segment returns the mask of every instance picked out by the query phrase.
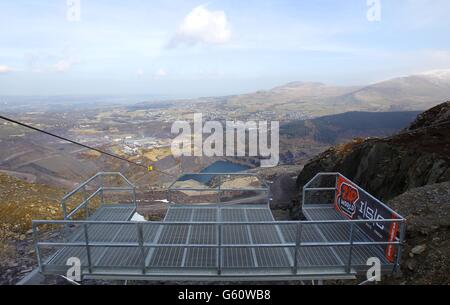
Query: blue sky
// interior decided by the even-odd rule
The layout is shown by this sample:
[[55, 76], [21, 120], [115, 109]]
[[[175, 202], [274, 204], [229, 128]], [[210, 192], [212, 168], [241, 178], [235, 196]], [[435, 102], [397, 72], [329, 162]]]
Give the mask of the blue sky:
[[429, 70], [450, 68], [450, 0], [382, 0], [380, 21], [369, 22], [367, 18], [367, 0], [252, 1], [230, 0], [204, 2], [194, 1], [80, 0], [80, 21], [69, 21], [67, 0], [14, 1], [0, 0], [0, 95], [80, 95], [84, 94], [133, 95], [145, 94], [184, 97], [223, 95], [270, 88], [291, 81], [319, 81], [330, 84], [345, 85], [366, 84], [390, 78]]

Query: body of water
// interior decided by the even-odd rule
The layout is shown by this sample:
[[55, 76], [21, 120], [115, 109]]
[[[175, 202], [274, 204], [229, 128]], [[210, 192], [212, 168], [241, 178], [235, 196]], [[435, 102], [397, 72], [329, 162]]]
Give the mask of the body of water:
[[[201, 169], [201, 173], [232, 173], [241, 172], [251, 168], [248, 166], [227, 161], [217, 161], [202, 170]], [[191, 175], [186, 175], [179, 179], [180, 181], [184, 181], [193, 179], [203, 183], [207, 183], [215, 176], [211, 175], [203, 175], [199, 176]]]

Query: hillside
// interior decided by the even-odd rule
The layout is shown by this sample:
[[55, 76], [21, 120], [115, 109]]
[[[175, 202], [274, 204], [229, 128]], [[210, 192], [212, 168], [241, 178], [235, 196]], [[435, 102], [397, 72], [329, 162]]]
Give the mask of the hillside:
[[8, 283], [13, 284], [21, 277], [30, 271], [36, 264], [35, 259], [34, 250], [31, 232], [31, 223], [32, 219], [61, 219], [62, 215], [60, 205], [60, 200], [64, 194], [64, 190], [49, 187], [45, 185], [25, 182], [4, 174], [0, 173], [0, 279], [0, 284]]
[[[444, 182], [450, 180], [450, 102], [445, 102], [425, 112], [403, 132], [387, 138], [378, 138], [352, 142], [331, 148], [310, 161], [304, 168], [298, 177], [296, 184], [300, 187], [318, 172], [323, 171], [338, 171], [355, 181], [364, 188], [381, 199], [390, 199], [412, 188], [434, 183]], [[427, 118], [425, 123], [423, 118]]]
[[310, 159], [326, 150], [332, 145], [344, 143], [356, 138], [378, 137], [389, 136], [407, 127], [415, 118], [419, 112], [412, 111], [410, 112], [349, 112], [321, 117], [307, 120], [295, 120], [280, 126], [280, 160], [281, 164], [305, 164]]
[[310, 138], [323, 143], [334, 144], [356, 137], [385, 136], [393, 134], [409, 125], [420, 112], [411, 111], [409, 112], [348, 112], [340, 114], [325, 116], [309, 120], [296, 120], [280, 126], [280, 135], [292, 138]]
[[26, 173], [32, 178], [31, 181], [35, 181], [43, 184], [68, 188], [73, 187], [75, 181], [80, 181], [90, 176], [101, 169], [104, 162], [91, 158], [81, 156], [86, 150], [71, 144], [64, 144], [45, 135], [38, 134], [34, 131], [30, 136], [21, 138], [7, 138], [2, 140], [2, 148], [0, 151], [0, 169], [7, 170], [12, 174], [16, 173], [16, 176], [21, 173]]
[[285, 85], [276, 87], [270, 90], [232, 96], [226, 99], [226, 106], [240, 108], [246, 111], [251, 112], [268, 110], [280, 113], [291, 111], [300, 111], [308, 115], [312, 115], [317, 116], [337, 113], [328, 109], [329, 107], [322, 101], [332, 98], [349, 94], [355, 90], [359, 89], [359, 87], [349, 87], [329, 86], [323, 83], [309, 82], [293, 82]]
[[387, 111], [400, 110], [411, 110], [426, 109], [449, 97], [450, 87], [450, 70], [442, 70], [440, 71], [432, 71], [420, 74], [396, 78], [370, 85], [337, 99], [337, 102], [343, 102], [351, 104], [358, 104], [367, 105], [374, 108]]
[[266, 111], [272, 111], [279, 114], [294, 111], [300, 112], [303, 117], [315, 117], [353, 111], [402, 111], [423, 110], [433, 107], [450, 96], [450, 70], [441, 70], [394, 78], [368, 85], [358, 86], [332, 86], [315, 82], [294, 82], [265, 91], [258, 91], [253, 93], [231, 96], [226, 98], [225, 107], [238, 108], [245, 112]]
[[66, 190], [59, 188], [53, 188], [46, 185], [25, 182], [5, 174], [0, 173], [0, 223], [2, 227], [2, 233], [6, 230], [18, 234], [22, 234], [31, 228], [31, 219], [61, 218], [60, 200], [63, 196]]

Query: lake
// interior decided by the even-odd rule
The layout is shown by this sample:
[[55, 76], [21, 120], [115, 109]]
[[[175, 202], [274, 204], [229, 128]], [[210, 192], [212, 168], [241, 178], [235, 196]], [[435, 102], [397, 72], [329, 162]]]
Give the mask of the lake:
[[[228, 161], [217, 161], [206, 167], [199, 172], [204, 173], [232, 173], [241, 172], [246, 170], [250, 168], [249, 166], [238, 164]], [[191, 180], [192, 179], [203, 183], [207, 183], [215, 176], [211, 175], [206, 175], [198, 176], [190, 175], [186, 175], [179, 179], [181, 181]]]

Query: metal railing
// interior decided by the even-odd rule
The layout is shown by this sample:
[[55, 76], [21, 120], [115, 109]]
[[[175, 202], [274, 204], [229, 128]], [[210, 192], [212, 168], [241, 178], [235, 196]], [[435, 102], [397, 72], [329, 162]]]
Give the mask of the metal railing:
[[[116, 248], [131, 247], [139, 249], [141, 254], [140, 265], [135, 267], [141, 270], [143, 275], [152, 269], [146, 260], [146, 249], [153, 248], [176, 248], [184, 250], [190, 248], [208, 248], [216, 249], [216, 274], [220, 275], [225, 268], [223, 260], [224, 249], [239, 249], [276, 248], [293, 249], [293, 255], [289, 259], [289, 264], [270, 268], [279, 269], [289, 269], [285, 275], [296, 274], [304, 268], [313, 267], [342, 267], [345, 273], [352, 274], [353, 268], [361, 265], [353, 262], [353, 250], [362, 247], [372, 246], [391, 245], [399, 248], [402, 244], [401, 240], [381, 242], [366, 241], [354, 239], [355, 226], [370, 223], [390, 223], [397, 222], [400, 226], [404, 226], [404, 220], [390, 219], [386, 220], [335, 220], [313, 221], [285, 221], [253, 222], [143, 222], [117, 221], [49, 220], [33, 220], [33, 233], [39, 265], [41, 272], [48, 264], [42, 260], [40, 249], [44, 247], [84, 247], [87, 254], [87, 265], [83, 266], [92, 274], [97, 266], [92, 262], [91, 253], [91, 247]], [[154, 240], [150, 241], [143, 239], [143, 231], [148, 227], [155, 227], [163, 229], [172, 226], [185, 227], [186, 230], [197, 226], [210, 226], [215, 228], [216, 240], [211, 243], [190, 243], [185, 241], [177, 243], [160, 243]], [[241, 243], [234, 241], [226, 242], [224, 232], [232, 226], [246, 226], [253, 228], [264, 225], [265, 232], [271, 228], [275, 230], [288, 225], [294, 233], [294, 239], [268, 243]], [[303, 250], [311, 248], [322, 249], [333, 249], [343, 247], [348, 248], [348, 256], [343, 263], [336, 265], [328, 265], [308, 266], [299, 264], [299, 257]], [[324, 241], [311, 241], [302, 233], [308, 226], [327, 225], [331, 226], [343, 224], [350, 226], [350, 232], [348, 240]], [[136, 226], [136, 235], [129, 242], [109, 242], [90, 240], [88, 227], [93, 225], [107, 225], [110, 231], [116, 232], [122, 226]], [[69, 225], [80, 228], [81, 239], [68, 241], [40, 241], [38, 235], [40, 225], [58, 225], [62, 226]], [[112, 268], [121, 266], [105, 266]]]
[[[338, 191], [338, 186], [337, 184], [339, 176], [352, 184], [351, 185], [357, 188], [359, 193], [364, 194], [368, 198], [375, 203], [382, 209], [391, 213], [391, 219], [387, 219], [394, 223], [398, 223], [398, 233], [395, 237], [394, 240], [400, 244], [401, 246], [397, 247], [397, 252], [395, 256], [395, 269], [399, 267], [401, 254], [406, 232], [406, 219], [384, 203], [366, 191], [358, 185], [340, 173], [336, 172], [319, 172], [310, 181], [303, 186], [302, 193], [302, 210], [308, 209], [309, 202], [308, 204], [306, 197], [307, 193], [312, 192], [333, 192], [333, 202], [322, 202], [321, 205], [329, 205], [331, 206], [335, 204], [334, 200]], [[333, 182], [331, 186], [321, 186], [321, 179], [324, 178], [331, 177]], [[370, 219], [359, 220], [348, 220], [352, 225], [352, 231], [353, 229], [353, 223], [363, 221], [369, 221]], [[353, 239], [353, 234], [351, 234], [349, 239], [351, 244]], [[389, 245], [389, 243], [385, 244], [381, 242], [381, 245]], [[312, 184], [320, 184], [315, 186], [311, 187]], [[324, 182], [330, 182], [329, 180]], [[351, 246], [350, 250], [352, 250]]]
[[[337, 173], [318, 173], [310, 180], [303, 186], [302, 193], [302, 208], [306, 207], [307, 203], [308, 204], [306, 201], [306, 196], [307, 192], [315, 191], [324, 192], [334, 192], [334, 194], [333, 198], [335, 197], [336, 193], [336, 188], [337, 176], [341, 174]], [[336, 177], [334, 182], [332, 186], [320, 187], [321, 186], [310, 187], [311, 184], [318, 182], [320, 183], [319, 178], [324, 177], [334, 177], [332, 176]]]
[[[259, 175], [254, 173], [249, 173], [238, 172], [234, 173], [186, 173], [181, 176], [171, 184], [168, 188], [168, 199], [169, 203], [176, 203], [172, 201], [173, 193], [179, 191], [189, 191], [202, 193], [203, 192], [217, 192], [217, 197], [216, 203], [218, 204], [222, 203], [222, 194], [225, 192], [257, 192], [261, 193], [265, 195], [265, 202], [268, 207], [270, 203], [270, 188], [264, 180], [260, 179]], [[179, 187], [175, 184], [185, 181], [180, 179], [187, 176], [194, 177], [205, 177], [203, 176], [217, 177], [217, 187], [207, 187], [203, 188], [189, 187], [183, 186]], [[222, 187], [223, 177], [252, 177], [258, 180], [262, 187], [246, 187], [240, 188], [228, 187], [226, 188]]]
[[[362, 264], [355, 261], [363, 250], [372, 247], [392, 246], [395, 250], [395, 261], [386, 263], [385, 266], [393, 270], [398, 266], [401, 254], [401, 249], [404, 239], [406, 222], [403, 217], [369, 194], [367, 194], [397, 217], [390, 219], [358, 219], [290, 221], [223, 221], [219, 216], [218, 221], [194, 221], [188, 222], [166, 221], [137, 222], [127, 221], [109, 221], [73, 220], [72, 215], [86, 206], [92, 198], [108, 189], [121, 189], [132, 191], [135, 205], [135, 187], [121, 173], [100, 173], [80, 185], [63, 198], [63, 202], [81, 190], [85, 193], [87, 185], [95, 180], [100, 179], [98, 188], [89, 196], [85, 195], [85, 200], [70, 212], [65, 211], [65, 220], [33, 220], [32, 225], [34, 242], [40, 270], [42, 271], [48, 266], [52, 265], [52, 259], [61, 254], [61, 250], [54, 253], [47, 259], [43, 258], [41, 251], [43, 247], [60, 248], [83, 247], [86, 254], [85, 274], [93, 274], [98, 266], [93, 260], [92, 247], [100, 247], [111, 250], [118, 248], [131, 247], [140, 251], [140, 263], [136, 267], [143, 275], [151, 274], [153, 266], [148, 259], [147, 249], [169, 248], [185, 250], [192, 248], [200, 248], [215, 249], [215, 275], [220, 276], [224, 269], [231, 268], [225, 264], [224, 252], [230, 249], [284, 249], [289, 263], [271, 267], [271, 269], [279, 269], [276, 274], [296, 275], [305, 268], [314, 267], [340, 267], [346, 275], [354, 274], [355, 269]], [[179, 242], [165, 242], [156, 237], [152, 238], [144, 238], [144, 232], [148, 232], [151, 227], [159, 234], [170, 226], [177, 226], [181, 230], [189, 231], [193, 228], [200, 226], [210, 226], [211, 234], [215, 236], [212, 242], [192, 242], [187, 238]], [[254, 174], [242, 173], [225, 174], [221, 173], [190, 174], [191, 175], [202, 175], [219, 176], [217, 187], [207, 189], [175, 187], [175, 182], [169, 187], [169, 191], [190, 190], [209, 191], [214, 190], [218, 192], [218, 203], [222, 202], [220, 192], [231, 190], [236, 191], [248, 190], [265, 192], [268, 197], [270, 193], [268, 185], [263, 181], [261, 188], [221, 188], [221, 176], [258, 176]], [[361, 227], [376, 224], [395, 224], [399, 229], [399, 235], [392, 240], [376, 241], [360, 234]], [[244, 242], [238, 239], [230, 240], [233, 235], [226, 231], [235, 226], [247, 226], [246, 232], [250, 237], [252, 229], [257, 230], [260, 226], [262, 236], [270, 231], [276, 232], [278, 237], [267, 242]], [[63, 227], [71, 226], [73, 235], [70, 240], [58, 241], [40, 240], [38, 227], [50, 225]], [[331, 250], [340, 262], [331, 264], [323, 263], [316, 266], [306, 263], [302, 260], [309, 249], [317, 249], [321, 254]], [[339, 173], [319, 173], [304, 187], [303, 194], [312, 191], [336, 191], [336, 187], [311, 186], [314, 181], [323, 176], [333, 176], [338, 177]], [[91, 236], [88, 229], [92, 226], [107, 226], [106, 232], [112, 235], [111, 241], [103, 241]], [[129, 187], [108, 187], [103, 184], [103, 176], [116, 175], [124, 180]], [[340, 236], [334, 239], [328, 239], [310, 235], [314, 230], [322, 234], [326, 227], [331, 231], [345, 228]], [[135, 232], [132, 236], [125, 235], [127, 242], [112, 241], [117, 237], [122, 226], [135, 226]], [[249, 268], [255, 269], [268, 268], [264, 266], [250, 266]], [[377, 250], [373, 254], [381, 257], [385, 254]], [[111, 269], [119, 266], [114, 264], [105, 267]], [[345, 254], [337, 249], [349, 249]], [[309, 205], [304, 200], [303, 207]], [[365, 191], [354, 184], [361, 192]], [[316, 252], [307, 255], [317, 256]], [[182, 268], [179, 266], [174, 266], [170, 268]], [[212, 267], [198, 267], [203, 269]]]
[[[352, 180], [337, 172], [320, 172], [315, 175], [308, 183], [304, 185], [302, 192], [302, 208], [307, 207], [308, 203], [306, 201], [306, 192], [317, 191], [327, 192], [331, 191], [335, 193], [334, 194], [333, 199], [336, 195], [337, 187], [337, 179], [339, 176], [351, 182], [353, 186], [357, 188], [359, 192], [364, 193], [368, 197], [376, 202], [382, 207], [390, 212], [394, 215], [399, 219], [405, 219], [401, 215], [388, 206], [384, 203], [369, 193], [352, 181]], [[334, 185], [329, 187], [310, 187], [310, 185], [316, 182], [320, 182], [319, 178], [324, 177], [330, 177], [334, 176], [335, 178]], [[329, 202], [325, 204], [334, 204]]]
[[[66, 220], [72, 219], [75, 214], [83, 209], [85, 212], [85, 219], [89, 218], [89, 204], [95, 197], [100, 196], [100, 204], [105, 204], [104, 198], [105, 192], [121, 192], [126, 191], [131, 193], [131, 197], [130, 202], [136, 206], [136, 188], [121, 172], [100, 172], [79, 185], [63, 197], [61, 201], [61, 206], [64, 218]], [[79, 193], [82, 193], [83, 201], [74, 207], [72, 210], [68, 211], [67, 202]], [[105, 180], [108, 177], [117, 177], [120, 181], [125, 183], [126, 186], [105, 186]], [[90, 194], [87, 193], [89, 189], [94, 191]]]

